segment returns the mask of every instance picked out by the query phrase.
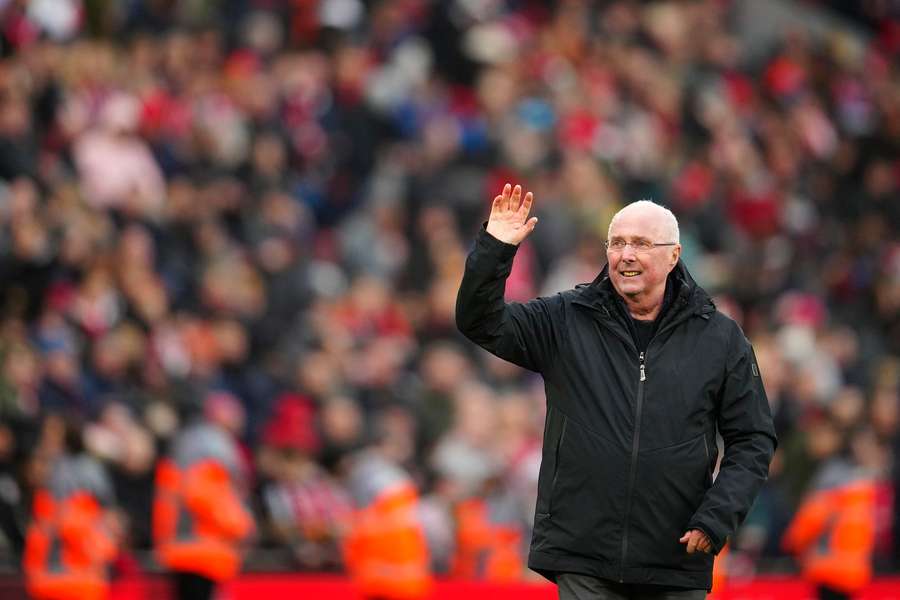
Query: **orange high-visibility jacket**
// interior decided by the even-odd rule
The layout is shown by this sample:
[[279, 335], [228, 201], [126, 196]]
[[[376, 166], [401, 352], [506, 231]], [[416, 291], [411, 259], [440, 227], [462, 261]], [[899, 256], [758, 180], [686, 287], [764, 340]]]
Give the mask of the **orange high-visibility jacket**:
[[730, 545], [726, 544], [720, 552], [715, 557], [713, 568], [713, 579], [712, 588], [710, 591], [710, 597], [714, 598], [723, 593], [724, 588], [727, 580], [727, 564]]
[[116, 544], [104, 521], [104, 510], [90, 492], [82, 490], [76, 491], [63, 498], [55, 498], [48, 490], [41, 490], [35, 496], [33, 508], [33, 520], [27, 532], [23, 564], [29, 594], [35, 598], [49, 600], [102, 600], [108, 593], [107, 568], [117, 552]]
[[195, 573], [216, 581], [222, 581], [235, 577], [240, 567], [239, 543], [253, 530], [253, 520], [237, 494], [227, 469], [219, 463], [210, 459], [200, 460], [189, 466], [181, 468], [171, 459], [160, 460], [156, 476], [156, 493], [153, 510], [153, 533], [157, 558], [169, 570]]
[[858, 479], [841, 485], [813, 492], [803, 502], [783, 538], [783, 547], [800, 555], [804, 577], [810, 581], [850, 593], [858, 591], [870, 581], [872, 574], [871, 557], [874, 545], [875, 529], [875, 486], [872, 480]]
[[522, 537], [521, 531], [513, 524], [491, 523], [487, 502], [479, 497], [459, 502], [456, 508], [457, 543], [451, 574], [454, 578], [496, 581], [513, 581], [521, 579], [524, 571]]
[[344, 553], [347, 570], [358, 587], [366, 597], [390, 599], [413, 599], [426, 597], [431, 588], [431, 578], [429, 568], [429, 557], [424, 533], [417, 516], [418, 496], [413, 485], [402, 485], [378, 494], [369, 505], [361, 508], [355, 512], [350, 530], [345, 540]]

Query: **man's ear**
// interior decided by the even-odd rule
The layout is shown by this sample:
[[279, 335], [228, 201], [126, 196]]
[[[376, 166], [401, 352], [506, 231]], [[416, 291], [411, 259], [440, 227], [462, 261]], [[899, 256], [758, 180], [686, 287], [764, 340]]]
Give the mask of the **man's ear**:
[[678, 261], [680, 257], [681, 249], [681, 245], [677, 244], [673, 249], [672, 256], [671, 254], [670, 270], [676, 266]]

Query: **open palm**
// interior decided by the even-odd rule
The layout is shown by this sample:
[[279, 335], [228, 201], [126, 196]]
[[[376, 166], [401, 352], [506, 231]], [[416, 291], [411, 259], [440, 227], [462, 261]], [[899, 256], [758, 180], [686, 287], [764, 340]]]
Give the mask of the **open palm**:
[[527, 192], [522, 200], [522, 188], [519, 184], [514, 187], [507, 183], [504, 187], [502, 193], [494, 198], [486, 230], [492, 236], [501, 241], [509, 244], [518, 245], [533, 231], [538, 221], [537, 217], [528, 218], [533, 202], [533, 193]]

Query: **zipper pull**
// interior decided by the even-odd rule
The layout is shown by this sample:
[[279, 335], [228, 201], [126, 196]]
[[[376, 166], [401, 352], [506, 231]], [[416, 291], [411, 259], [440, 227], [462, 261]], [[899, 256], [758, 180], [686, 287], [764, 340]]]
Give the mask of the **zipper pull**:
[[645, 369], [644, 358], [644, 354], [645, 353], [641, 352], [639, 357], [640, 361], [640, 381], [642, 382], [646, 380]]

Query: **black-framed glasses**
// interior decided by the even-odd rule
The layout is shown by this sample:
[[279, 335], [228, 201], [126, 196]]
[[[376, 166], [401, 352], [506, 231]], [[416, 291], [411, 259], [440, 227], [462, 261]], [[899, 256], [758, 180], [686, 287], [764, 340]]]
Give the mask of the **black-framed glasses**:
[[616, 239], [606, 241], [605, 245], [607, 249], [619, 252], [624, 250], [629, 245], [637, 252], [648, 252], [657, 247], [664, 246], [674, 246], [679, 244], [677, 242], [665, 243], [655, 243], [645, 239], [638, 239], [631, 241], [627, 241], [623, 239], [616, 238]]

